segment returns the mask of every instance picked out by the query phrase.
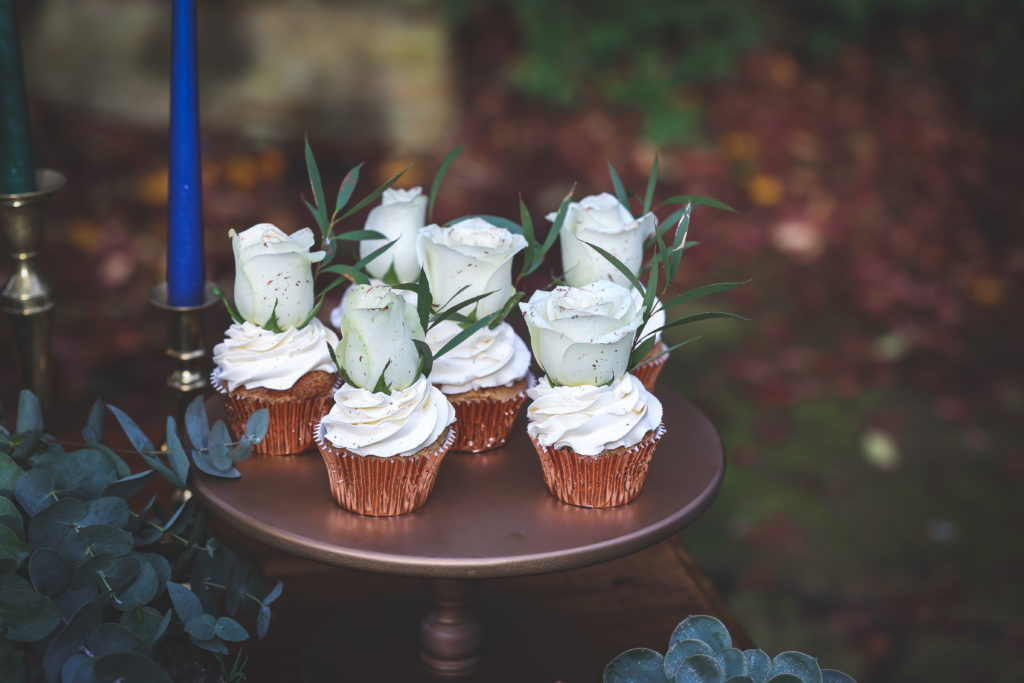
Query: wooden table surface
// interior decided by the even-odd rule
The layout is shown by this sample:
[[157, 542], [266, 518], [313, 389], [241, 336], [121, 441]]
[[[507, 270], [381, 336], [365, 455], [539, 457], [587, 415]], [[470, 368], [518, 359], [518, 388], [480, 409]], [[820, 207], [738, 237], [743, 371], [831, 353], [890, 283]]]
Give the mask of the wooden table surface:
[[[526, 601], [549, 611], [576, 626], [595, 645], [601, 663], [607, 663], [619, 653], [633, 647], [648, 647], [663, 653], [675, 624], [692, 614], [707, 614], [720, 618], [731, 632], [736, 647], [753, 647], [751, 640], [678, 537], [673, 537], [646, 549], [619, 559], [585, 568], [535, 576], [487, 580], [482, 583], [481, 594]], [[423, 595], [424, 583], [421, 579], [386, 576], [325, 565], [269, 550], [260, 553], [267, 581], [282, 580], [286, 586], [282, 596], [274, 605], [275, 619], [266, 640], [247, 643], [246, 652], [250, 662], [246, 668], [249, 683], [298, 683], [297, 660], [304, 641], [313, 630], [341, 614], [347, 604], [386, 597]]]

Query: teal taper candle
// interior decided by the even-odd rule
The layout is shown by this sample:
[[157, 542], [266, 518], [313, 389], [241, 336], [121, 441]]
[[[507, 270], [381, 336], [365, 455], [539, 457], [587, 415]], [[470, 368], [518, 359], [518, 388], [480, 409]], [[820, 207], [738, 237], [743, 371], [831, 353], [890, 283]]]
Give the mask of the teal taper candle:
[[0, 194], [12, 194], [30, 192], [36, 189], [30, 130], [18, 30], [13, 0], [0, 0]]

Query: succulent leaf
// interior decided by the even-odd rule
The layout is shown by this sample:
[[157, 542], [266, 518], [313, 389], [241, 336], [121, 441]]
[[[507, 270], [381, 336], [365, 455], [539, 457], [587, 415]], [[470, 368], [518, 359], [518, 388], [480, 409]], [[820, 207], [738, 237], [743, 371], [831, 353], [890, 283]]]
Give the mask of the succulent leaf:
[[669, 679], [665, 677], [662, 664], [662, 655], [650, 649], [644, 648], [634, 648], [621, 653], [604, 668], [603, 683], [667, 683]]
[[698, 654], [713, 655], [712, 647], [702, 640], [692, 639], [684, 639], [672, 642], [666, 653], [663, 665], [665, 675], [670, 679], [674, 679], [683, 662], [689, 657]]
[[677, 672], [674, 683], [725, 683], [725, 673], [723, 667], [712, 656], [697, 654], [686, 659]]
[[770, 675], [772, 668], [772, 663], [771, 659], [763, 650], [757, 649], [750, 649], [742, 651], [746, 660], [749, 673], [753, 678], [755, 683], [765, 683]]
[[716, 618], [705, 615], [694, 615], [687, 618], [676, 627], [670, 638], [670, 645], [680, 640], [691, 639], [701, 640], [708, 644], [714, 652], [732, 647], [732, 641], [727, 629], [721, 621]]

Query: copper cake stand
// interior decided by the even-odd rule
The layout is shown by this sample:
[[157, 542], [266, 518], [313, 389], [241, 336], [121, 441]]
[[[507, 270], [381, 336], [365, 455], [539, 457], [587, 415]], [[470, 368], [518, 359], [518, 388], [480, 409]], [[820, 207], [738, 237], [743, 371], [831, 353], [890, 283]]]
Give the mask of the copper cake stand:
[[[300, 667], [305, 681], [405, 681], [451, 679], [464, 683], [472, 681], [596, 681], [600, 670], [592, 648], [575, 628], [548, 614], [521, 604], [475, 601], [478, 579], [540, 574], [597, 564], [651, 546], [685, 527], [712, 503], [724, 476], [724, 456], [719, 436], [708, 419], [689, 402], [670, 390], [660, 390], [667, 430], [654, 455], [643, 492], [633, 503], [614, 509], [586, 509], [563, 504], [547, 493], [538, 458], [525, 432], [525, 416], [521, 414], [508, 445], [483, 454], [449, 453], [442, 464], [434, 491], [424, 508], [400, 517], [366, 517], [342, 510], [331, 498], [324, 464], [316, 452], [290, 457], [256, 456], [242, 465], [242, 479], [227, 480], [197, 475], [192, 491], [211, 512], [243, 534], [294, 555], [349, 568], [427, 579], [429, 603], [398, 601], [357, 606], [311, 637]], [[218, 403], [210, 402], [210, 414], [223, 414]]]

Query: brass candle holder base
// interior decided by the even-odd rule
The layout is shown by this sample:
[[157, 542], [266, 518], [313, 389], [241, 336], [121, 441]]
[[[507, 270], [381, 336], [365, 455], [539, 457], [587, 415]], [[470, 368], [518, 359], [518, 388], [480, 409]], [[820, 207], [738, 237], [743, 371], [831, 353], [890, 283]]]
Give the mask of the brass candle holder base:
[[0, 194], [0, 237], [16, 263], [14, 271], [0, 292], [0, 304], [11, 322], [22, 385], [34, 392], [45, 409], [49, 406], [51, 393], [50, 346], [52, 311], [55, 305], [51, 286], [44, 281], [36, 269], [35, 261], [42, 238], [45, 205], [52, 195], [64, 185], [66, 178], [55, 170], [39, 170], [36, 175], [36, 191], [11, 194]]
[[151, 304], [169, 313], [167, 355], [176, 361], [176, 367], [167, 378], [166, 383], [171, 392], [179, 425], [184, 423], [185, 411], [190, 401], [208, 385], [209, 370], [203, 367], [203, 359], [206, 355], [205, 340], [204, 312], [218, 301], [211, 292], [209, 282], [204, 288], [204, 300], [201, 304], [192, 306], [171, 306], [168, 301], [167, 283], [162, 283], [151, 288], [149, 299]]

